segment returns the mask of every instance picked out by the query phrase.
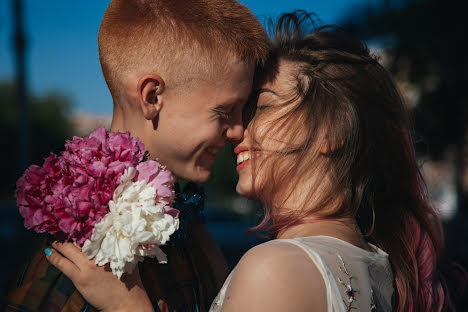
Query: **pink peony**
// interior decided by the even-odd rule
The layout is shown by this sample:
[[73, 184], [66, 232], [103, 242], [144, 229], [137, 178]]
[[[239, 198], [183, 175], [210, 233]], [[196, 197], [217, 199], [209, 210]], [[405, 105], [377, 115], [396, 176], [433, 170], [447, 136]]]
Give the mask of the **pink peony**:
[[33, 165], [29, 167], [21, 178], [17, 182], [17, 189], [15, 195], [20, 213], [25, 219], [25, 227], [29, 229], [33, 228], [40, 233], [44, 232], [55, 233], [59, 231], [54, 215], [53, 195], [54, 189], [54, 185], [60, 178], [60, 169], [58, 165], [58, 160], [57, 155], [51, 154], [45, 161], [43, 167]]
[[[174, 184], [173, 177], [170, 171], [164, 170], [158, 162], [153, 160], [149, 160], [139, 164], [136, 168], [137, 172], [136, 180], [139, 181], [143, 181], [143, 180], [156, 189], [156, 199], [161, 199], [165, 200], [169, 204], [173, 202], [175, 195], [173, 189]], [[172, 208], [170, 205], [165, 205], [165, 212], [175, 218], [179, 217], [179, 210]]]
[[[109, 174], [109, 171], [121, 173], [128, 167], [134, 167], [143, 160], [144, 152], [144, 144], [137, 138], [132, 138], [129, 133], [112, 132], [108, 133], [105, 128], [97, 128], [89, 136], [84, 138], [79, 137], [75, 137], [70, 141], [65, 144], [66, 151], [62, 154], [69, 162], [78, 164], [95, 176]], [[120, 176], [115, 178], [119, 180]]]
[[137, 174], [136, 181], [145, 181], [156, 189], [157, 195], [159, 197], [170, 199], [172, 203], [174, 196], [173, 187], [174, 183], [172, 175], [170, 171], [164, 170], [158, 162], [153, 160], [149, 160], [136, 165]]
[[[25, 227], [40, 232], [56, 233], [60, 231], [66, 234], [69, 240], [75, 241], [80, 246], [91, 236], [94, 225], [102, 219], [109, 211], [108, 204], [112, 197], [115, 190], [120, 183], [120, 178], [127, 168], [136, 167], [144, 159], [144, 144], [137, 138], [131, 137], [129, 133], [109, 133], [103, 128], [98, 128], [87, 137], [75, 137], [65, 145], [66, 150], [58, 157], [53, 154], [46, 159], [43, 167], [30, 166], [17, 183], [16, 199], [21, 214], [25, 219]], [[166, 187], [168, 178], [153, 179], [157, 185]], [[167, 194], [167, 190], [163, 188], [162, 193]]]

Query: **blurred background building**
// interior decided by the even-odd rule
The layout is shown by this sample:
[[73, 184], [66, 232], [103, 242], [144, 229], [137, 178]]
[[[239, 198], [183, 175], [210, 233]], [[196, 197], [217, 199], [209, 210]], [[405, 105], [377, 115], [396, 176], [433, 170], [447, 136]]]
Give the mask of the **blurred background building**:
[[[0, 160], [2, 176], [0, 180], [0, 246], [9, 257], [0, 257], [0, 294], [13, 267], [23, 259], [31, 233], [23, 229], [22, 222], [14, 202], [15, 182], [27, 165], [34, 163], [40, 165], [49, 152], [62, 150], [65, 139], [75, 135], [86, 135], [99, 126], [110, 127], [112, 103], [100, 70], [97, 51], [97, 30], [108, 1], [84, 1], [79, 3], [66, 1], [2, 0], [0, 4], [0, 131], [2, 138]], [[417, 152], [426, 180], [431, 200], [443, 223], [447, 248], [444, 255], [448, 262], [455, 261], [468, 268], [468, 250], [464, 242], [468, 241], [468, 97], [466, 92], [468, 67], [462, 44], [468, 24], [458, 1], [424, 0], [292, 0], [288, 1], [242, 0], [263, 22], [283, 12], [301, 9], [317, 13], [324, 24], [337, 24], [349, 32], [366, 41], [383, 65], [391, 71], [405, 99], [413, 120]], [[210, 229], [218, 241], [232, 268], [247, 249], [263, 240], [245, 235], [244, 231], [259, 220], [262, 211], [258, 203], [238, 196], [235, 192], [237, 177], [231, 148], [227, 147], [219, 154], [215, 163], [212, 178], [206, 183], [207, 201], [206, 213]], [[466, 297], [458, 296], [455, 301], [462, 311], [468, 304]]]

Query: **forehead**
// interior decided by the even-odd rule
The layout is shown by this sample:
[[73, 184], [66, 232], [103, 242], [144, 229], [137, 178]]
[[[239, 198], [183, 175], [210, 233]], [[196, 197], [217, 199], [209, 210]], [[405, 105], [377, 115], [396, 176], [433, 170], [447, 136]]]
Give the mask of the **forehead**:
[[257, 86], [255, 91], [258, 95], [259, 104], [262, 102], [267, 101], [271, 104], [282, 106], [290, 106], [290, 104], [296, 103], [299, 99], [297, 68], [294, 63], [286, 61], [280, 61], [274, 71], [274, 76], [270, 75], [269, 79]]
[[195, 87], [197, 96], [205, 99], [207, 105], [225, 104], [228, 105], [246, 101], [251, 91], [253, 78], [254, 67], [236, 59], [232, 58], [216, 64], [211, 64], [203, 71], [199, 73], [195, 79]]
[[266, 88], [280, 88], [279, 92], [280, 91], [284, 91], [294, 89], [297, 87], [297, 82], [298, 64], [290, 61], [284, 60], [279, 60], [275, 69], [272, 70], [267, 68], [266, 71], [270, 70], [274, 72], [274, 76], [270, 76], [270, 78], [266, 81], [261, 84], [261, 87]]

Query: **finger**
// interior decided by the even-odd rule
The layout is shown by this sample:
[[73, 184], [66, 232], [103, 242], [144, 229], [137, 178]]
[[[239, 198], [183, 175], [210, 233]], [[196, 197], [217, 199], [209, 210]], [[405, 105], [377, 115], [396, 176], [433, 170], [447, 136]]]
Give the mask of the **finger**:
[[46, 255], [46, 259], [53, 265], [62, 272], [73, 281], [75, 278], [79, 273], [79, 268], [71, 261], [65, 257], [63, 256], [56, 250], [50, 248], [46, 248], [44, 251]]
[[80, 248], [76, 246], [72, 243], [66, 242], [63, 243], [56, 241], [52, 243], [53, 247], [65, 256], [68, 260], [72, 261], [75, 265], [79, 267], [90, 264], [90, 260], [82, 253]]

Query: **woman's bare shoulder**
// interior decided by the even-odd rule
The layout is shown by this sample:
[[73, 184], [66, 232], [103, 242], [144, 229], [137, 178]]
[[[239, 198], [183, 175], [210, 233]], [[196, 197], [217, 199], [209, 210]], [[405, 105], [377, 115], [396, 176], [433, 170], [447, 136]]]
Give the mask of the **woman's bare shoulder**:
[[258, 311], [309, 311], [313, 308], [314, 312], [325, 310], [327, 306], [325, 285], [320, 271], [310, 259], [306, 252], [297, 246], [286, 242], [273, 240], [259, 245], [249, 250], [242, 258], [236, 267], [223, 304], [223, 311], [243, 311], [247, 310]]

